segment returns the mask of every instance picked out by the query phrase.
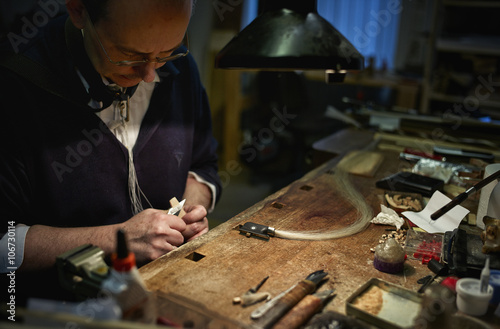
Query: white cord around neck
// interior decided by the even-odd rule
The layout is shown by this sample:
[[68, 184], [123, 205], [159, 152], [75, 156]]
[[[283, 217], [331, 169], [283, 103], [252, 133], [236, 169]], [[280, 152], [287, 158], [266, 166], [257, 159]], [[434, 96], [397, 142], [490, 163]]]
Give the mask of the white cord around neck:
[[109, 129], [110, 129], [126, 148], [128, 152], [128, 186], [129, 196], [131, 203], [132, 211], [134, 215], [144, 210], [141, 200], [141, 196], [151, 208], [152, 206], [148, 199], [140, 188], [134, 163], [133, 148], [129, 143], [127, 124], [129, 117], [129, 96], [127, 99], [123, 101], [113, 103], [114, 109], [114, 118], [108, 124]]

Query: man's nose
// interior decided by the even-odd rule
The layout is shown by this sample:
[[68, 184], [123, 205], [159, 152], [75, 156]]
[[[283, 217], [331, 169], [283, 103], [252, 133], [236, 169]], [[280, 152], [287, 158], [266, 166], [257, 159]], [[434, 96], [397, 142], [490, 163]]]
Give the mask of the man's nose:
[[155, 76], [155, 71], [157, 64], [158, 63], [156, 63], [149, 62], [139, 66], [138, 70], [140, 76], [144, 82], [151, 82], [154, 80]]

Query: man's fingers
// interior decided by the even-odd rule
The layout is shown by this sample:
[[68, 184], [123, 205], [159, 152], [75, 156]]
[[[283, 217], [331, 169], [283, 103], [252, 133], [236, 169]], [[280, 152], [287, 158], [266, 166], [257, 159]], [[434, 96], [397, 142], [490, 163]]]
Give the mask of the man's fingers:
[[187, 225], [191, 224], [199, 221], [206, 217], [207, 213], [206, 208], [200, 205], [195, 205], [197, 206], [193, 206], [185, 207], [186, 213], [182, 218]]
[[204, 229], [189, 237], [186, 236], [186, 242], [188, 242], [195, 239], [196, 238], [208, 232], [210, 228], [206, 227]]
[[196, 237], [208, 232], [209, 228], [208, 227], [208, 221], [206, 217], [204, 217], [204, 218], [193, 223], [188, 225], [187, 226], [186, 228], [182, 233], [186, 241], [189, 241]]
[[164, 218], [164, 219], [166, 223], [170, 228], [181, 232], [186, 229], [186, 223], [184, 220], [177, 216], [173, 215], [169, 215], [165, 213]]

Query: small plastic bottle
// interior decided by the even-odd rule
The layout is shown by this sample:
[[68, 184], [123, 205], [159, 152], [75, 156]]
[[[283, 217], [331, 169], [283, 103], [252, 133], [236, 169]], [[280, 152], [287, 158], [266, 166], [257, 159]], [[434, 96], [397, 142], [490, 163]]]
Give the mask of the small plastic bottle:
[[122, 311], [122, 318], [125, 320], [144, 323], [156, 323], [157, 315], [156, 306], [153, 294], [147, 290], [143, 280], [136, 268], [135, 253], [129, 252], [125, 235], [124, 230], [118, 230], [117, 235], [117, 251], [112, 254], [112, 267], [109, 272], [109, 276], [103, 281], [101, 289], [103, 294], [106, 294], [115, 299]]

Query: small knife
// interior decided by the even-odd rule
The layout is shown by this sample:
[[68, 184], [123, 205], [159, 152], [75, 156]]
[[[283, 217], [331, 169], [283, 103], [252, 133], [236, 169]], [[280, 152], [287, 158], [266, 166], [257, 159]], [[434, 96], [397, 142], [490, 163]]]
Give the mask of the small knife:
[[186, 200], [184, 199], [175, 206], [171, 208], [168, 210], [168, 214], [172, 215], [176, 215], [176, 216], [180, 214], [180, 212], [182, 209]]

